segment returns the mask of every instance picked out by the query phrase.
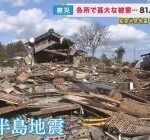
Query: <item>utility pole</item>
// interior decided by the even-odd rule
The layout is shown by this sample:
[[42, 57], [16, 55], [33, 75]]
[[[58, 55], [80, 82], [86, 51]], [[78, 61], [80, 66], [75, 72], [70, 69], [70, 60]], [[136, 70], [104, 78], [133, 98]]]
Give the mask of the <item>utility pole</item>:
[[136, 50], [134, 46], [134, 62], [135, 60], [136, 54]]

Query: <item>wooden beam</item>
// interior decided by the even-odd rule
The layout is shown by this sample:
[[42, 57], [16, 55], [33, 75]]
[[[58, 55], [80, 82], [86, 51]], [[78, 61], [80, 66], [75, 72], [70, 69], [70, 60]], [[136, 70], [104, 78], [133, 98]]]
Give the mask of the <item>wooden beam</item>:
[[36, 53], [40, 51], [53, 45], [57, 44], [57, 42], [53, 41], [51, 41], [44, 44], [38, 45], [36, 45], [34, 46], [35, 50], [35, 54]]
[[59, 51], [55, 50], [44, 49], [43, 51], [54, 54], [58, 55], [67, 56], [69, 56], [67, 54], [62, 52], [57, 52]]
[[18, 106], [11, 106], [0, 108], [0, 116], [3, 115], [17, 111], [24, 109], [25, 109], [29, 106], [26, 104], [22, 104]]
[[142, 88], [142, 86], [141, 86], [139, 81], [136, 75], [136, 70], [133, 68], [132, 68], [130, 73], [129, 74], [129, 75], [131, 78], [136, 89], [140, 92]]
[[52, 115], [52, 114], [61, 112], [68, 111], [76, 110], [81, 108], [81, 106], [77, 104], [71, 104], [69, 105], [65, 105], [53, 107], [48, 108], [40, 110], [41, 111], [34, 112], [29, 115], [34, 116], [39, 116], [48, 115]]

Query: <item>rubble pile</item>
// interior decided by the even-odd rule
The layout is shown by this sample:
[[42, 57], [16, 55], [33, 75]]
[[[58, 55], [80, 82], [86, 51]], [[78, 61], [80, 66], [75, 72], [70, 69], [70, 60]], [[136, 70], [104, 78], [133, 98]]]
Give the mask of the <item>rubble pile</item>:
[[[130, 137], [150, 134], [150, 124], [149, 120], [150, 116], [149, 112], [150, 110], [150, 101], [144, 96], [140, 95], [145, 89], [138, 83], [143, 73], [138, 73], [138, 75], [129, 70], [122, 69], [116, 72], [111, 67], [109, 72], [101, 72], [87, 66], [81, 67], [73, 67], [73, 65], [49, 63], [44, 63], [40, 64], [36, 64], [30, 67], [20, 68], [12, 72], [6, 74], [1, 70], [0, 77], [0, 116], [3, 117], [11, 118], [17, 115], [21, 115], [25, 118], [36, 117], [48, 118], [60, 116], [64, 118], [66, 122], [66, 135], [67, 139], [81, 139], [79, 138], [93, 139], [101, 130], [104, 136], [113, 137], [120, 135], [120, 134], [125, 137], [130, 136]], [[94, 135], [93, 129], [94, 125], [98, 127], [98, 133]], [[130, 86], [131, 81], [136, 88], [131, 91]], [[139, 84], [141, 87], [137, 87]]]

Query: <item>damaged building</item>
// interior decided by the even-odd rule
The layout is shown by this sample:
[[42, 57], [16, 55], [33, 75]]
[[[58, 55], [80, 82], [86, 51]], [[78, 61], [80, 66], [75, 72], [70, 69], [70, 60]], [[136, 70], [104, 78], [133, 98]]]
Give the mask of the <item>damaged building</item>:
[[60, 35], [55, 32], [54, 31], [53, 29], [49, 29], [48, 32], [45, 33], [37, 37], [32, 41], [26, 43], [25, 45], [27, 46], [31, 46], [32, 50], [32, 53], [34, 57], [34, 61], [37, 63], [55, 62], [60, 63], [71, 63], [75, 62], [80, 63], [80, 61], [83, 57], [84, 59], [84, 55], [83, 51], [76, 50], [76, 48], [75, 43], [71, 40]]
[[144, 70], [148, 70], [149, 72], [150, 68], [150, 53], [146, 53], [148, 54], [139, 55], [143, 58], [141, 59], [136, 63], [135, 67], [138, 69]]

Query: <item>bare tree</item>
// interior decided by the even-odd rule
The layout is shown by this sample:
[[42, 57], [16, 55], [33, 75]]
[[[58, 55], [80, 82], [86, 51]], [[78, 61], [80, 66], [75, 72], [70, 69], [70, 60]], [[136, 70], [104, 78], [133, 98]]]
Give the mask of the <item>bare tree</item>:
[[98, 24], [93, 24], [89, 25], [81, 26], [79, 30], [79, 33], [74, 36], [75, 41], [78, 46], [83, 49], [89, 49], [91, 50], [92, 58], [93, 59], [95, 55], [96, 50], [99, 46], [100, 47], [106, 43], [107, 37], [107, 30], [106, 26], [105, 26]]

